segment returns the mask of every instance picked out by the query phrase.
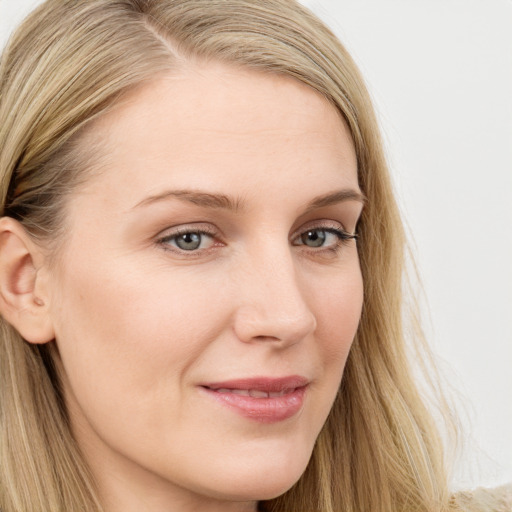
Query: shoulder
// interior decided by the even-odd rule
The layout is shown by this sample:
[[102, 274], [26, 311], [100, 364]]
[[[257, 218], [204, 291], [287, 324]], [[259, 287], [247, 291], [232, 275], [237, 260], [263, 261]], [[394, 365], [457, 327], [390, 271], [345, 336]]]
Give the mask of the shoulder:
[[478, 488], [472, 491], [466, 491], [458, 492], [454, 495], [452, 500], [456, 510], [466, 512], [512, 512], [512, 483], [492, 489]]

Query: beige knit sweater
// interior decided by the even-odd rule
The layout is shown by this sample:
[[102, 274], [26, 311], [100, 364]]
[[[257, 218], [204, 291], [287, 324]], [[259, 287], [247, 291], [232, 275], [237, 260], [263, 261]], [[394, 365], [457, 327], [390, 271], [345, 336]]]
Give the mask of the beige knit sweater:
[[489, 489], [479, 488], [473, 491], [458, 492], [454, 497], [454, 503], [460, 511], [467, 512], [512, 512], [512, 483], [493, 489]]

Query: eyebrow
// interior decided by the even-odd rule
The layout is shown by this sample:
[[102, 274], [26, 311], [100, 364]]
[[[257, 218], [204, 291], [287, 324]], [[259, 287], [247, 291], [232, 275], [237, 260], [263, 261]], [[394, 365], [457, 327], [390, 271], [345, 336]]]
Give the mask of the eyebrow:
[[360, 192], [353, 189], [341, 189], [343, 190], [336, 191], [319, 196], [315, 198], [307, 205], [305, 213], [308, 213], [314, 210], [347, 201], [356, 201], [361, 203], [364, 205], [367, 201], [363, 193]]
[[242, 209], [243, 201], [241, 198], [233, 199], [226, 195], [222, 194], [204, 192], [196, 190], [169, 190], [156, 195], [149, 196], [138, 203], [132, 208], [134, 208], [160, 202], [172, 198], [176, 198], [202, 207], [214, 209], [222, 209], [236, 212]]
[[[224, 194], [218, 193], [211, 193], [195, 190], [168, 190], [159, 194], [150, 196], [144, 199], [135, 205], [133, 209], [174, 198], [206, 208], [227, 210], [235, 213], [243, 209], [244, 202], [242, 198], [232, 198]], [[353, 189], [342, 189], [316, 197], [306, 205], [305, 213], [308, 213], [316, 209], [329, 206], [347, 201], [356, 201], [365, 204], [366, 199], [363, 193]]]

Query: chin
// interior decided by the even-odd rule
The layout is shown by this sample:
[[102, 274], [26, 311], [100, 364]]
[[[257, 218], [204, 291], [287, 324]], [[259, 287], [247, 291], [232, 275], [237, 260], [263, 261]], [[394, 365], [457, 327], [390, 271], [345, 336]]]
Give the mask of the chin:
[[216, 498], [237, 501], [257, 501], [273, 499], [285, 493], [298, 481], [304, 472], [309, 461], [309, 455], [298, 459], [287, 459], [277, 460], [273, 456], [264, 461], [247, 460], [243, 467], [232, 468], [231, 471], [224, 465], [224, 471], [215, 473], [209, 480], [210, 491]]
[[298, 480], [303, 473], [296, 475], [283, 475], [278, 479], [274, 479], [268, 478], [264, 475], [256, 475], [249, 481], [233, 483], [232, 482], [223, 489], [218, 488], [209, 493], [212, 497], [223, 500], [246, 502], [244, 501], [263, 501], [273, 499], [283, 494], [291, 488]]

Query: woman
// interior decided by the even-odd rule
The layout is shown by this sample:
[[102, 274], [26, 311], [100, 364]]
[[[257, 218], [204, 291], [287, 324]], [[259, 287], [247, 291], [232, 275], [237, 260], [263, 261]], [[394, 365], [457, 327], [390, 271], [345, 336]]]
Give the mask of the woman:
[[448, 490], [440, 437], [418, 391], [406, 355], [409, 350], [424, 350], [420, 342], [404, 341], [401, 296], [404, 239], [370, 102], [357, 68], [335, 37], [305, 9], [288, 0], [76, 1], [49, 0], [34, 12], [13, 37], [1, 61], [0, 154], [2, 205], [0, 228], [1, 395], [2, 511], [148, 510], [439, 511], [457, 507]]

